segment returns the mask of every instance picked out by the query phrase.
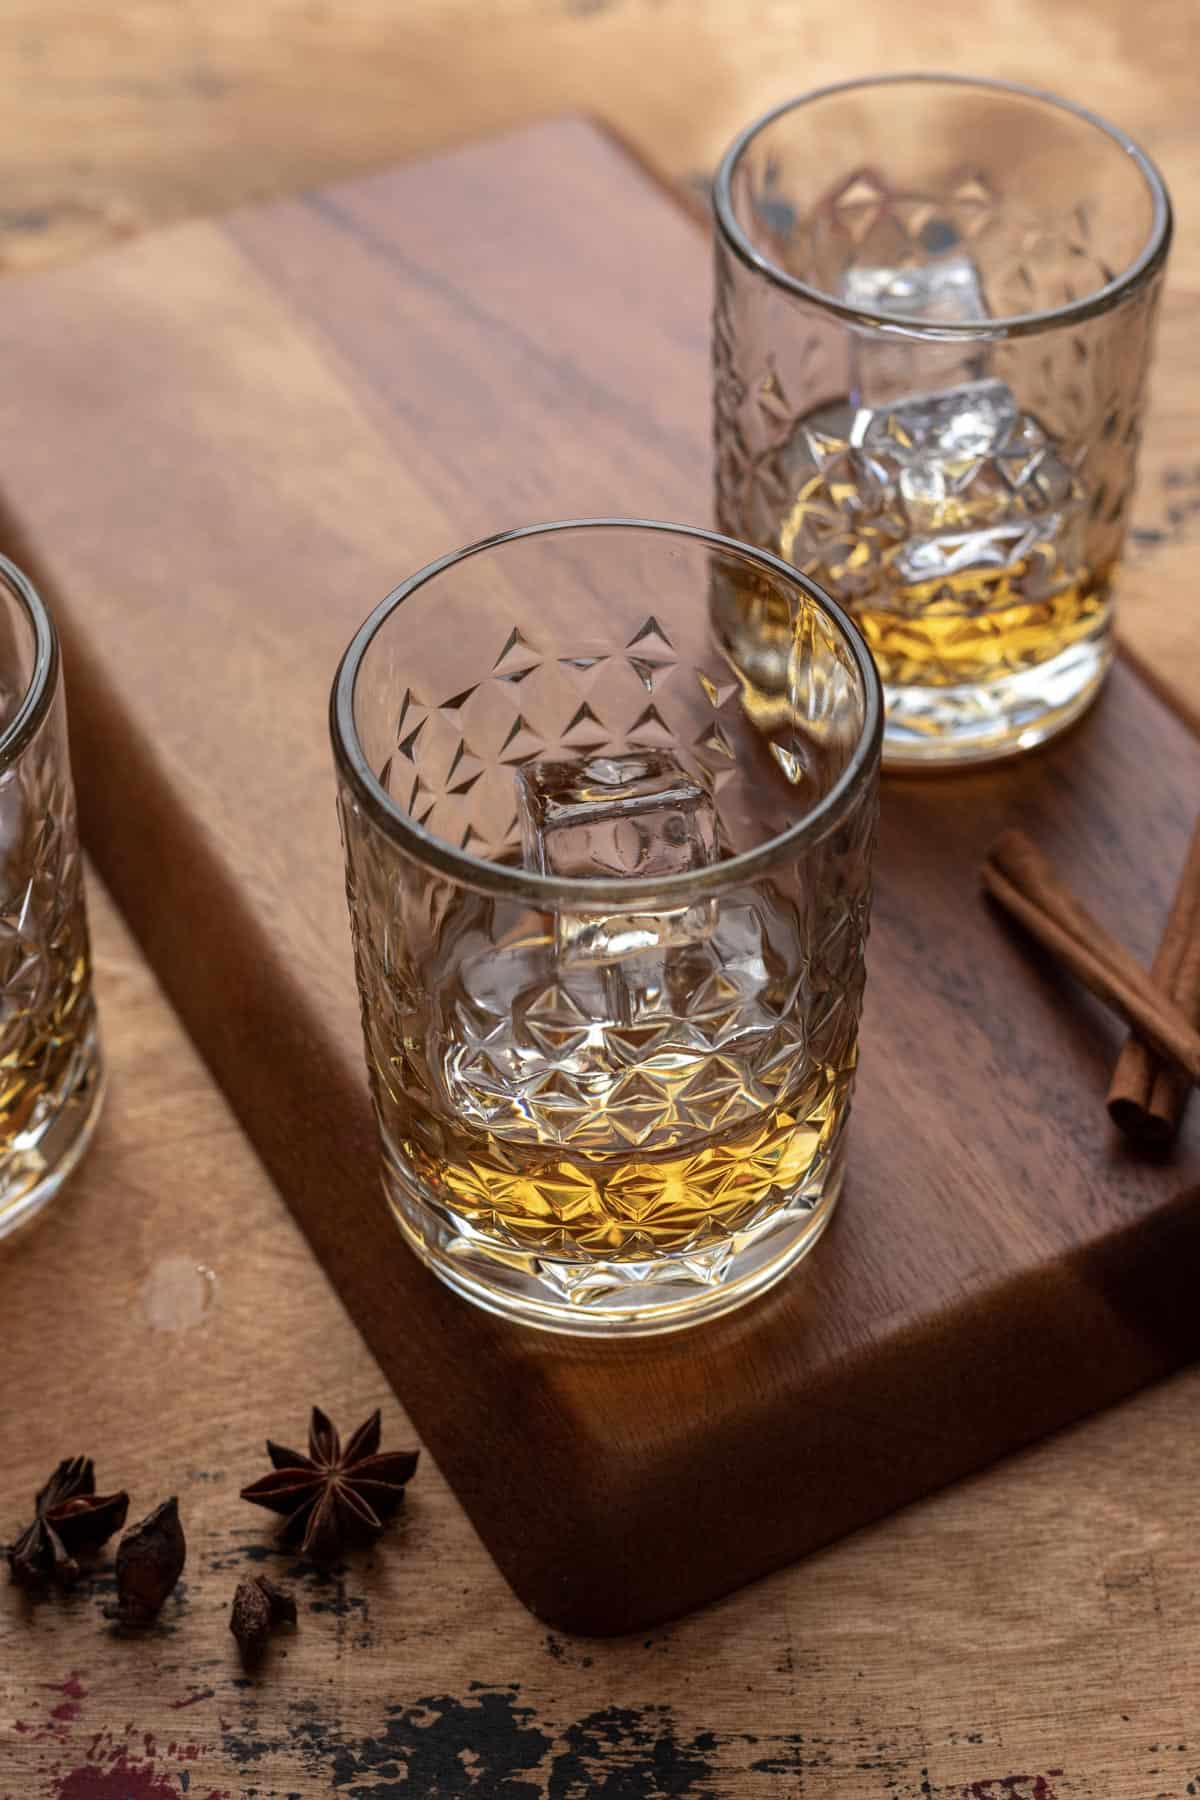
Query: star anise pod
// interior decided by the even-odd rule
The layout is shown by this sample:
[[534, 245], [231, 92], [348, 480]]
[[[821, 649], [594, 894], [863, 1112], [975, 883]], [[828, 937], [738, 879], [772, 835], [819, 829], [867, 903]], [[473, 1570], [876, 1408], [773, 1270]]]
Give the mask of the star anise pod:
[[67, 1586], [80, 1576], [77, 1554], [96, 1551], [124, 1524], [129, 1502], [125, 1491], [104, 1496], [96, 1495], [93, 1460], [88, 1457], [64, 1458], [35, 1498], [35, 1519], [7, 1549], [12, 1580], [28, 1588], [39, 1588], [54, 1579]]
[[242, 1490], [241, 1498], [285, 1516], [284, 1542], [301, 1541], [301, 1553], [320, 1558], [332, 1558], [349, 1544], [373, 1541], [404, 1502], [404, 1488], [417, 1467], [418, 1451], [379, 1453], [382, 1417], [378, 1408], [343, 1446], [336, 1428], [319, 1408], [312, 1408], [308, 1456], [267, 1440], [273, 1472]]

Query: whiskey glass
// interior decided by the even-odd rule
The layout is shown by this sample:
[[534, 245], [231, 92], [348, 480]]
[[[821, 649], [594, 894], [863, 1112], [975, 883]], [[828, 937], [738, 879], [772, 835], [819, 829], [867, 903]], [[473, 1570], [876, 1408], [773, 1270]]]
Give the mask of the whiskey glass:
[[[453, 1288], [496, 1313], [551, 1329], [596, 1335], [663, 1331], [715, 1315], [769, 1286], [809, 1249], [827, 1223], [841, 1187], [863, 982], [882, 711], [877, 675], [859, 633], [813, 583], [773, 557], [700, 530], [645, 520], [567, 521], [506, 533], [430, 564], [373, 611], [348, 648], [333, 685], [331, 720], [356, 969], [387, 1198], [407, 1242]], [[726, 588], [792, 622], [786, 703], [768, 717], [756, 708], [712, 623]]]
[[103, 1085], [74, 798], [69, 759], [59, 643], [52, 620], [32, 584], [8, 559], [0, 556], [0, 1238], [30, 1219], [53, 1195], [82, 1154], [99, 1114]]
[[[1152, 162], [1121, 132], [1078, 106], [1016, 84], [916, 74], [837, 84], [782, 105], [753, 124], [733, 142], [716, 175], [715, 415], [718, 528], [777, 554], [817, 581], [852, 614], [874, 653], [885, 688], [884, 766], [934, 766], [1013, 755], [1061, 731], [1094, 699], [1112, 657], [1112, 589], [1125, 540], [1156, 310], [1172, 228], [1168, 193]], [[748, 672], [771, 674], [770, 643], [745, 642]]]

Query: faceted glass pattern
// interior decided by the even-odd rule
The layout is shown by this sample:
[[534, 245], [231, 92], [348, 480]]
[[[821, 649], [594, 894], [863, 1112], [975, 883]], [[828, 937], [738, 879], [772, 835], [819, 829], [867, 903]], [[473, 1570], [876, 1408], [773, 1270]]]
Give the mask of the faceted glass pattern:
[[924, 764], [1010, 754], [1060, 730], [1094, 697], [1111, 657], [1112, 587], [1126, 532], [1159, 287], [1171, 228], [1165, 191], [1151, 166], [1119, 135], [1066, 105], [1002, 85], [937, 78], [896, 78], [829, 89], [770, 116], [736, 145], [719, 173], [714, 336], [718, 522], [722, 530], [783, 555], [850, 609], [874, 652], [886, 690], [885, 762]]
[[961, 678], [964, 666], [963, 633], [974, 631], [979, 674], [987, 676], [991, 646], [1002, 661], [1011, 661], [1015, 636], [1008, 614], [1016, 594], [1015, 569], [1024, 599], [1035, 606], [1085, 585], [1086, 492], [1074, 470], [1062, 461], [1037, 419], [1019, 410], [1008, 384], [992, 379], [907, 398], [887, 408], [836, 406], [819, 409], [800, 424], [784, 456], [797, 499], [780, 526], [780, 551], [842, 596], [882, 610], [920, 626], [943, 594], [954, 593], [962, 630], [939, 658], [936, 644], [913, 669], [913, 680], [950, 684]]
[[[45, 708], [29, 736], [0, 758], [0, 1237], [30, 1218], [55, 1191], [82, 1152], [97, 1116], [102, 1084], [82, 875], [57, 657], [45, 672]], [[10, 730], [28, 691], [43, 684], [34, 663], [32, 625], [25, 604], [37, 607], [47, 643], [53, 631], [36, 597], [0, 557], [0, 725]]]
[[[862, 989], [877, 767], [870, 660], [817, 598], [782, 574], [765, 578], [796, 626], [791, 718], [757, 723], [712, 626], [714, 590], [765, 579], [747, 554], [701, 534], [630, 526], [553, 528], [486, 548], [418, 586], [378, 626], [357, 668], [352, 720], [374, 791], [340, 752], [342, 829], [368, 1060], [383, 1141], [386, 1190], [408, 1240], [452, 1285], [492, 1308], [550, 1328], [599, 1332], [665, 1330], [737, 1303], [781, 1275], [823, 1229], [840, 1185]], [[824, 801], [830, 814], [792, 847], [771, 845]]]

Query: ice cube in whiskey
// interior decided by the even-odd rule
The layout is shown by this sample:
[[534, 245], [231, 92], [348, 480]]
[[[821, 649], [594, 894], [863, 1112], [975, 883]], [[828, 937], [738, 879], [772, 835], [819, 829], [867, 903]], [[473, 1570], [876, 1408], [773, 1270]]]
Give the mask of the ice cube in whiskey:
[[[839, 295], [849, 306], [899, 319], [915, 319], [931, 325], [977, 323], [990, 317], [978, 266], [966, 251], [957, 247], [926, 262], [902, 268], [850, 264], [839, 279]], [[952, 382], [983, 374], [986, 349], [977, 339], [965, 347], [951, 340], [943, 343], [886, 337], [866, 329], [851, 334], [851, 384], [856, 400], [874, 405], [916, 387], [928, 387], [938, 381]]]
[[[716, 812], [709, 789], [667, 751], [649, 749], [580, 759], [533, 761], [515, 771], [524, 860], [527, 866], [545, 875], [574, 879], [645, 880], [674, 876], [711, 863], [717, 858]], [[639, 951], [692, 942], [707, 935], [713, 923], [711, 902], [651, 912], [586, 913], [561, 910], [556, 914], [556, 948], [567, 960], [614, 961]]]

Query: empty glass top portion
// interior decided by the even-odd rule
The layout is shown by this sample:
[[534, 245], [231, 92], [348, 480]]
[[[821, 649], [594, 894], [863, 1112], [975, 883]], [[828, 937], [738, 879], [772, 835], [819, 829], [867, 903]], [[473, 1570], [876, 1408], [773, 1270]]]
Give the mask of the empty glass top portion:
[[418, 573], [378, 608], [353, 640], [334, 685], [332, 724], [338, 763], [360, 802], [411, 854], [491, 890], [610, 902], [711, 893], [792, 855], [833, 828], [877, 766], [881, 707], [875, 668], [855, 628], [819, 589], [775, 558], [692, 528], [608, 519], [539, 527], [487, 541]]

